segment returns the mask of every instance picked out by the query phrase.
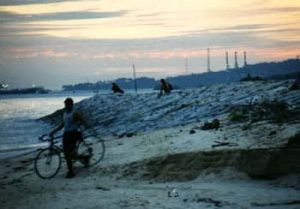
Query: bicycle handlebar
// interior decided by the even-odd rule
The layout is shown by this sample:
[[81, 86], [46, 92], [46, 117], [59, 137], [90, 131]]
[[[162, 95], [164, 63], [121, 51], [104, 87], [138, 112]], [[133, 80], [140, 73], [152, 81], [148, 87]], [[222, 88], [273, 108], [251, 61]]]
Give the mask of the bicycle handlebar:
[[[61, 138], [64, 136], [62, 135], [56, 136], [52, 138], [48, 135], [50, 134], [44, 134], [39, 137], [37, 138], [41, 141], [44, 142], [55, 141], [53, 140]], [[93, 136], [97, 136], [100, 137], [96, 134], [98, 133], [88, 133], [82, 137], [84, 138]]]
[[56, 139], [60, 138], [63, 136], [58, 136], [51, 138], [48, 134], [44, 134], [39, 137], [38, 138], [39, 140], [44, 142], [48, 141], [52, 141]]

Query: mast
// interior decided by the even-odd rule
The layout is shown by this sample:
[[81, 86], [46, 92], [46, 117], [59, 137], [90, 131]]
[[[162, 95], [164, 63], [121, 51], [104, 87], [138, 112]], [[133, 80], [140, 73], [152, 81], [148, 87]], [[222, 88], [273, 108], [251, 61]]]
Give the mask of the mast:
[[225, 57], [226, 61], [226, 68], [228, 71], [230, 67], [229, 66], [229, 60], [228, 55], [228, 51], [226, 51], [226, 59]]
[[210, 50], [211, 49], [207, 48], [207, 72], [211, 72], [210, 61]]
[[234, 56], [235, 62], [235, 68], [238, 69], [239, 68], [237, 58], [237, 52], [235, 50], [235, 58]]
[[247, 53], [248, 52], [244, 51], [244, 66], [245, 68], [248, 64], [247, 63]]
[[136, 76], [136, 71], [134, 63], [133, 65], [133, 72], [134, 82], [134, 86], [135, 92], [137, 95], [137, 89]]

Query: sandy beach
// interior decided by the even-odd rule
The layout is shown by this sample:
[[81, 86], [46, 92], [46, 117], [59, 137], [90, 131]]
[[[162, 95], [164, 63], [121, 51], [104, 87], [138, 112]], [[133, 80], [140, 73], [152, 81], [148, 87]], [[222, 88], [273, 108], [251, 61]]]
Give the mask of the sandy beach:
[[[89, 115], [97, 131], [105, 139], [106, 151], [103, 161], [93, 167], [85, 168], [79, 163], [75, 164], [76, 178], [65, 179], [66, 166], [64, 161], [60, 171], [54, 178], [47, 180], [40, 179], [34, 172], [34, 159], [37, 154], [36, 150], [27, 154], [0, 159], [0, 192], [0, 208], [6, 209], [49, 208], [75, 209], [122, 208], [219, 208], [238, 209], [253, 208], [276, 209], [298, 209], [300, 204], [299, 134], [300, 126], [298, 115], [299, 97], [297, 92], [288, 91], [289, 82], [272, 82], [268, 83], [252, 83], [229, 85], [227, 89], [220, 86], [177, 92], [155, 101], [155, 95], [134, 97], [130, 95], [119, 96], [96, 96], [78, 103], [77, 107]], [[263, 92], [263, 96], [279, 97], [288, 103], [291, 111], [296, 114], [279, 122], [273, 122], [267, 110], [259, 121], [248, 118], [241, 121], [232, 121], [229, 116], [232, 109], [223, 107], [229, 103], [236, 108], [253, 100], [253, 94], [260, 98], [259, 92]], [[203, 129], [205, 120], [210, 121], [218, 117], [221, 127], [210, 129]], [[55, 122], [60, 115], [56, 113], [47, 117], [48, 122]], [[130, 110], [126, 109], [129, 102], [133, 104]], [[252, 89], [239, 88], [244, 85]], [[235, 96], [231, 95], [228, 91], [235, 92]], [[215, 97], [207, 97], [208, 93]]]
[[[48, 180], [41, 179], [34, 173], [33, 162], [36, 152], [28, 154], [1, 160], [1, 195], [0, 208], [64, 208], [157, 208], [261, 208], [299, 208], [300, 180], [299, 175], [293, 174], [272, 180], [259, 180], [251, 179], [246, 173], [238, 171], [236, 167], [230, 166], [229, 159], [217, 161], [221, 166], [207, 168], [198, 173], [196, 178], [185, 176], [187, 172], [194, 173], [192, 168], [186, 172], [181, 172], [177, 175], [172, 175], [171, 171], [174, 170], [170, 162], [163, 166], [169, 166], [168, 172], [162, 168], [159, 175], [155, 177], [155, 172], [146, 174], [152, 170], [142, 167], [149, 164], [148, 160], [165, 152], [164, 158], [172, 156], [177, 152], [184, 153], [183, 156], [187, 155], [187, 151], [179, 150], [171, 144], [182, 138], [183, 144], [189, 144], [204, 137], [218, 137], [218, 131], [198, 131], [194, 134], [189, 134], [192, 125], [183, 127], [180, 133], [174, 133], [174, 129], [168, 129], [129, 138], [115, 139], [106, 142], [107, 150], [104, 160], [97, 166], [89, 168], [83, 168], [81, 164], [76, 164], [76, 177], [72, 179], [64, 178], [66, 172], [65, 163], [57, 176]], [[211, 140], [211, 143], [207, 142], [204, 151], [212, 150], [210, 146], [215, 142]], [[179, 160], [177, 166], [180, 171], [180, 166], [184, 167]], [[223, 154], [223, 159], [231, 156]], [[189, 145], [182, 149], [191, 149]], [[158, 164], [161, 160], [154, 158]], [[221, 152], [224, 148], [216, 148]], [[146, 142], [148, 149], [144, 149]], [[170, 144], [169, 148], [163, 144]], [[224, 149], [233, 149], [226, 147]]]

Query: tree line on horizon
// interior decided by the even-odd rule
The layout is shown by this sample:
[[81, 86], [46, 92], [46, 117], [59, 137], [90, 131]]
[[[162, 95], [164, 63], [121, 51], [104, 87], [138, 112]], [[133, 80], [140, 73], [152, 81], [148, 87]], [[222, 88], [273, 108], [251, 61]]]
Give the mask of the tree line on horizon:
[[[228, 83], [240, 81], [245, 78], [250, 76], [255, 77], [259, 77], [263, 79], [273, 79], [277, 80], [282, 79], [296, 79], [300, 81], [300, 59], [291, 59], [280, 62], [262, 63], [250, 65], [241, 68], [225, 70], [214, 72], [208, 72], [196, 74], [183, 75], [171, 77], [168, 77], [165, 79], [177, 88], [189, 88], [198, 87], [204, 85], [212, 85], [218, 83]], [[135, 80], [132, 78], [119, 78], [113, 81], [99, 81], [95, 83], [80, 83], [73, 85], [63, 85], [62, 87], [64, 91], [89, 90], [95, 91], [100, 90], [110, 90], [113, 82], [117, 83], [122, 89], [134, 89], [134, 82], [136, 82], [139, 89], [157, 89], [159, 86], [159, 81], [153, 78], [145, 77], [140, 77]]]

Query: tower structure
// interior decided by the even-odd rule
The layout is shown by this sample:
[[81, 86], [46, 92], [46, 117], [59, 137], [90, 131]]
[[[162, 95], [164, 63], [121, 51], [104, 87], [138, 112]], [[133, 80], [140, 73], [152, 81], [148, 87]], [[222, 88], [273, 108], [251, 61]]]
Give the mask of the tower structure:
[[228, 55], [228, 51], [226, 51], [226, 58], [225, 56], [226, 62], [226, 68], [228, 71], [230, 67], [229, 66], [229, 60]]
[[244, 66], [245, 68], [248, 64], [247, 63], [247, 53], [248, 52], [244, 51]]
[[238, 69], [239, 68], [237, 58], [237, 52], [235, 50], [235, 57], [234, 55], [235, 63], [235, 68]]
[[207, 72], [211, 72], [210, 61], [210, 50], [211, 49], [207, 48]]
[[137, 94], [137, 89], [136, 76], [136, 71], [135, 64], [133, 64], [133, 72], [134, 84], [135, 94]]

